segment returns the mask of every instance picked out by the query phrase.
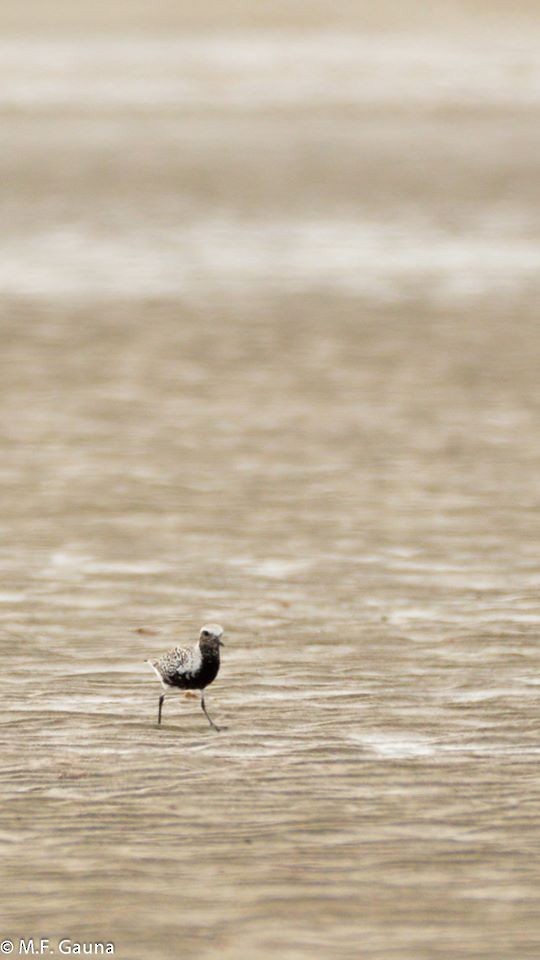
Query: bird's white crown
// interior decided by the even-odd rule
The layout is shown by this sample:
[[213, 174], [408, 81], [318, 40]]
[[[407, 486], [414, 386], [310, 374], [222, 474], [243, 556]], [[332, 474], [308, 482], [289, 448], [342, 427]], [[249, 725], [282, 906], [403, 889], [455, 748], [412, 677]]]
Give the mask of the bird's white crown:
[[201, 638], [205, 634], [218, 638], [222, 636], [224, 631], [222, 626], [218, 624], [214, 623], [210, 623], [203, 626], [200, 632]]

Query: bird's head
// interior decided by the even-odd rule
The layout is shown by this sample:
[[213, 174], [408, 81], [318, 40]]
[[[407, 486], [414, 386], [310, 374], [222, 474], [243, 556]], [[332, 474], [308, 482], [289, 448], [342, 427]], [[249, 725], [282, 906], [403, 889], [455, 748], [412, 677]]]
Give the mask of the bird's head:
[[199, 645], [202, 650], [204, 648], [210, 651], [217, 652], [219, 651], [219, 647], [224, 645], [222, 640], [223, 628], [217, 624], [212, 623], [204, 625], [200, 632]]

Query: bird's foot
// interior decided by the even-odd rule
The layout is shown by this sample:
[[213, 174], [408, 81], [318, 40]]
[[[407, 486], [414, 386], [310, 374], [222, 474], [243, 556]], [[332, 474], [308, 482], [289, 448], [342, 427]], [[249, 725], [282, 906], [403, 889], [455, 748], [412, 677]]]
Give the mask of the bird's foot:
[[216, 731], [216, 732], [220, 732], [225, 731], [229, 729], [228, 725], [218, 725], [212, 721], [210, 723], [210, 727]]

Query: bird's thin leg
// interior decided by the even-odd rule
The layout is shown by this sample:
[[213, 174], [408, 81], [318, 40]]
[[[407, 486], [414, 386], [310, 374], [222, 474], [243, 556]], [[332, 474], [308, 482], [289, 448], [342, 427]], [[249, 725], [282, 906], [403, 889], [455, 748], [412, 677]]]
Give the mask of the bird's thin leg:
[[164, 693], [159, 698], [158, 719], [158, 725], [162, 724], [161, 723], [162, 708], [165, 697]]
[[206, 716], [212, 728], [219, 732], [220, 731], [220, 727], [216, 725], [207, 712], [205, 704], [204, 696], [201, 692], [201, 705], [202, 709]]

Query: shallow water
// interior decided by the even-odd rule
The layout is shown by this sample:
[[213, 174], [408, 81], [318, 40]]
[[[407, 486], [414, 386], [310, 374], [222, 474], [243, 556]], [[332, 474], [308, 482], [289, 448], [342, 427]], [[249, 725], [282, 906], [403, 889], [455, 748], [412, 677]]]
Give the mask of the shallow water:
[[[216, 43], [215, 38], [110, 40], [78, 41], [5, 39], [10, 90], [3, 84], [0, 109], [9, 144], [0, 159], [5, 251], [2, 264], [0, 634], [3, 656], [2, 789], [3, 935], [114, 941], [118, 958], [358, 958], [365, 960], [531, 960], [539, 955], [538, 600], [539, 229], [534, 202], [538, 157], [538, 95], [533, 35], [497, 41], [475, 61], [469, 37], [336, 37], [335, 32], [306, 39], [301, 89], [284, 61], [297, 62], [299, 39], [268, 34]], [[195, 634], [207, 619], [224, 623], [226, 644], [220, 676], [208, 692], [208, 709], [227, 729], [215, 735], [194, 700], [166, 701], [163, 728], [155, 727], [158, 687], [143, 660]], [[361, 83], [366, 64], [381, 66], [368, 89]]]

